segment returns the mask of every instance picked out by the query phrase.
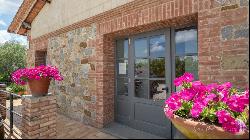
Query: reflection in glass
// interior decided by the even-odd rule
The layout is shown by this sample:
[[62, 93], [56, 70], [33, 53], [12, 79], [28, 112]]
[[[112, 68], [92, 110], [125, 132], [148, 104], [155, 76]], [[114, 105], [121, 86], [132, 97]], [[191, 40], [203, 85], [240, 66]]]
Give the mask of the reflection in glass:
[[165, 36], [163, 35], [158, 35], [160, 36], [155, 36], [151, 38], [150, 39], [150, 56], [153, 57], [164, 57], [165, 55]]
[[157, 59], [151, 59], [150, 62], [150, 77], [153, 78], [164, 78], [165, 76], [165, 59], [163, 58], [159, 58]]
[[175, 34], [176, 54], [176, 77], [178, 77], [182, 75], [186, 72], [190, 72], [191, 73], [195, 76], [195, 80], [198, 80], [198, 57], [197, 32], [197, 28], [195, 27], [191, 27], [193, 28], [187, 28], [178, 30], [177, 29]]
[[135, 85], [135, 95], [136, 97], [148, 99], [148, 80], [140, 79], [135, 79], [134, 83]]
[[157, 100], [162, 100], [166, 99], [166, 90], [163, 89], [166, 88], [165, 80], [150, 80], [150, 99]]
[[118, 60], [117, 65], [117, 76], [120, 77], [127, 77], [128, 75], [128, 60]]
[[194, 74], [195, 80], [198, 80], [198, 57], [196, 56], [176, 56], [176, 77], [178, 77], [182, 75], [186, 72], [190, 72], [190, 73]]
[[126, 78], [117, 78], [117, 94], [122, 95], [128, 96], [128, 79]]
[[147, 39], [145, 38], [141, 38], [143, 39], [139, 39], [135, 40], [134, 44], [135, 52], [135, 56], [138, 57], [147, 57], [148, 55], [148, 50]]
[[136, 59], [135, 62], [135, 77], [148, 77], [148, 59]]
[[197, 49], [197, 29], [188, 29], [190, 30], [186, 29], [188, 30], [183, 30], [177, 31], [175, 36], [176, 50], [176, 55], [178, 56], [182, 56], [188, 54], [196, 54], [198, 52]]
[[120, 58], [128, 58], [128, 40], [127, 39], [125, 40], [118, 40], [117, 43], [117, 57]]

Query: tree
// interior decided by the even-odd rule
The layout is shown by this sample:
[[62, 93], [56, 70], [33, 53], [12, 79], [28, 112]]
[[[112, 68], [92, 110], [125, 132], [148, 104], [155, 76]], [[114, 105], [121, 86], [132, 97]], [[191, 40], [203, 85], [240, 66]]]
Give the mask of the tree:
[[20, 68], [24, 68], [26, 64], [26, 48], [19, 43], [19, 42], [14, 41], [10, 41], [1, 45], [0, 43], [0, 82], [10, 82], [11, 80], [11, 73]]

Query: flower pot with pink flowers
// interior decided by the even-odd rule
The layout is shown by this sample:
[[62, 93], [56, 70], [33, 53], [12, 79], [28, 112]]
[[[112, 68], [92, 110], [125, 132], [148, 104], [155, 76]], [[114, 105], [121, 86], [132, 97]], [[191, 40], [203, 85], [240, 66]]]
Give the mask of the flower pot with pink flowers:
[[12, 79], [16, 84], [20, 85], [24, 85], [28, 83], [32, 96], [44, 96], [48, 94], [49, 84], [50, 86], [50, 81], [53, 79], [58, 81], [62, 81], [63, 79], [63, 78], [59, 72], [59, 70], [55, 67], [48, 65], [46, 66], [42, 65], [33, 68], [29, 68], [19, 69], [12, 74]]
[[199, 81], [193, 81], [193, 75], [190, 73], [185, 73], [184, 75], [175, 79], [174, 84], [180, 88], [180, 90], [174, 93], [165, 101], [166, 105], [164, 111], [166, 115], [177, 129], [188, 138], [195, 139], [249, 139], [249, 90], [241, 91], [237, 89], [232, 87], [232, 83], [228, 82], [221, 84], [214, 83], [206, 85]]

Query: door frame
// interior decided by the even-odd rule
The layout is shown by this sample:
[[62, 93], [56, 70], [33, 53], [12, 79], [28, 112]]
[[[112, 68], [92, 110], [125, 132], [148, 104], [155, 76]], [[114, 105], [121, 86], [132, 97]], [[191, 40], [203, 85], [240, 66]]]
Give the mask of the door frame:
[[[128, 94], [128, 98], [127, 98], [130, 102], [130, 116], [128, 124], [131, 126], [135, 125], [134, 124], [134, 115], [135, 117], [134, 104], [135, 100], [140, 101], [138, 100], [143, 100], [143, 102], [147, 102], [147, 104], [160, 104], [153, 101], [149, 101], [149, 99], [146, 99], [135, 97], [134, 87], [133, 80], [135, 79], [134, 74], [134, 61], [135, 57], [134, 52], [134, 40], [138, 38], [148, 37], [156, 35], [160, 35], [164, 34], [166, 43], [165, 46], [166, 47], [165, 52], [166, 53], [165, 60], [165, 80], [169, 90], [167, 94], [167, 99], [174, 90], [173, 80], [175, 77], [175, 33], [175, 29], [173, 28], [162, 28], [164, 29], [160, 29], [152, 31], [141, 33], [135, 35], [131, 35], [120, 37], [115, 38], [116, 44], [118, 39], [119, 40], [123, 40], [128, 39], [128, 66], [129, 64], [128, 71], [128, 79], [130, 79], [130, 82], [128, 82], [128, 92], [131, 94]], [[115, 114], [114, 112], [115, 117], [115, 121], [117, 121], [117, 98], [118, 100], [117, 93], [117, 69], [118, 71], [117, 64], [117, 55], [116, 50], [117, 52], [117, 48], [116, 45], [114, 50], [115, 52], [115, 95], [114, 97], [115, 101], [114, 105], [115, 109]], [[170, 128], [171, 128], [170, 132], [171, 132], [170, 136], [172, 139], [172, 123], [169, 124], [171, 124]], [[149, 42], [148, 40], [148, 44], [149, 46]]]

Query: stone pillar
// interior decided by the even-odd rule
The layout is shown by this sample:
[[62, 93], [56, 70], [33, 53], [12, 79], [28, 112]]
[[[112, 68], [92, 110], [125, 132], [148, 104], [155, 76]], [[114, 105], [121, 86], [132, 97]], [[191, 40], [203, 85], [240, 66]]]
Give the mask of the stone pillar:
[[22, 138], [25, 139], [51, 139], [56, 138], [56, 128], [57, 112], [56, 97], [50, 94], [49, 95], [41, 97], [34, 97], [30, 95], [27, 95], [22, 98], [22, 106], [23, 104], [22, 113], [23, 117], [22, 118]]
[[[6, 106], [6, 100], [7, 96], [6, 93], [3, 93], [0, 91], [0, 102], [1, 105]], [[1, 114], [3, 119], [7, 118], [6, 117], [6, 109], [4, 107], [0, 106], [0, 114]], [[5, 84], [0, 84], [0, 89], [1, 90], [5, 90], [6, 86]]]

